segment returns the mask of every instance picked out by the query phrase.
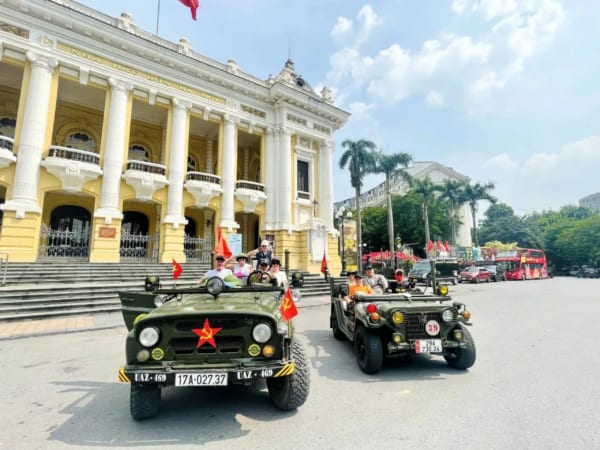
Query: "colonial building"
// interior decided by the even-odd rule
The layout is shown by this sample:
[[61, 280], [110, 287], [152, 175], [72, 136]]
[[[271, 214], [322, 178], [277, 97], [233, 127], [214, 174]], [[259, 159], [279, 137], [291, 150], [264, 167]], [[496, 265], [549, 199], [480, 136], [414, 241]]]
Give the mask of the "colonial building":
[[[413, 178], [422, 180], [428, 178], [435, 184], [441, 184], [446, 180], [453, 180], [463, 182], [470, 182], [470, 178], [461, 174], [450, 167], [445, 166], [436, 162], [421, 161], [412, 163], [406, 170]], [[457, 217], [460, 224], [457, 228], [456, 242], [458, 246], [469, 247], [472, 245], [471, 237], [472, 221], [468, 204], [462, 204], [457, 212]], [[382, 183], [371, 189], [361, 194], [360, 201], [361, 207], [366, 206], [384, 206], [386, 201], [385, 183]], [[390, 182], [392, 195], [403, 195], [409, 190], [409, 186], [399, 177], [393, 177]], [[355, 208], [355, 198], [354, 197], [335, 203], [335, 211], [340, 210], [342, 207], [347, 208]]]
[[129, 14], [114, 18], [69, 0], [2, 0], [0, 10], [0, 253], [9, 253], [9, 261], [34, 262], [41, 258], [74, 257], [95, 262], [118, 262], [128, 257], [163, 262], [209, 259], [217, 229], [241, 242], [242, 252], [255, 248], [260, 239], [270, 239], [278, 256], [289, 250], [291, 267], [309, 270], [318, 266], [324, 251], [335, 255], [337, 231], [333, 227], [333, 184], [332, 179], [333, 133], [345, 124], [349, 114], [334, 106], [329, 88], [316, 93], [288, 60], [279, 74], [264, 81], [244, 72], [233, 59], [224, 64], [196, 53], [185, 38], [174, 44], [137, 27]]
[[596, 211], [600, 211], [600, 192], [596, 193], [590, 194], [580, 199], [579, 200], [579, 206], [589, 208]]

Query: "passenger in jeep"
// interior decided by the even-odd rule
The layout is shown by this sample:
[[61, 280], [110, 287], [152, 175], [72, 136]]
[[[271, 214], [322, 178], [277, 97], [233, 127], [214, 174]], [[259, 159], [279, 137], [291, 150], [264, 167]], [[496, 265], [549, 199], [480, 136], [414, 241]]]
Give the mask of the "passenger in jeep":
[[350, 285], [348, 295], [344, 297], [345, 302], [344, 305], [347, 308], [348, 305], [354, 302], [355, 297], [357, 293], [361, 293], [363, 295], [371, 295], [375, 293], [371, 287], [367, 285], [362, 285], [362, 277], [359, 273], [355, 273], [353, 279], [354, 277], [354, 284]]

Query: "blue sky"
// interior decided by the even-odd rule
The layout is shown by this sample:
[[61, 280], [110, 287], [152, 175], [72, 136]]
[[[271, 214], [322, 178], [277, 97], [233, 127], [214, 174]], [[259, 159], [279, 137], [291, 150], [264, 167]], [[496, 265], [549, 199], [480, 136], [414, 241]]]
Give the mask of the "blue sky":
[[[339, 164], [343, 139], [369, 139], [385, 152], [407, 152], [417, 161], [436, 161], [469, 176], [473, 182], [495, 182], [493, 194], [521, 215], [577, 203], [579, 198], [600, 191], [600, 31], [600, 2], [585, 0], [396, 0], [366, 2], [350, 0], [307, 0], [296, 2], [269, 0], [201, 0], [196, 23], [192, 20], [188, 9], [177, 0], [161, 0], [158, 35], [174, 42], [185, 36], [195, 50], [222, 63], [234, 58], [242, 70], [263, 79], [278, 73], [291, 53], [297, 72], [319, 92], [323, 85], [333, 89], [336, 105], [353, 114], [346, 125], [336, 133], [335, 165]], [[80, 2], [114, 17], [129, 12], [138, 26], [154, 33], [156, 29], [158, 0], [88, 0]], [[334, 171], [335, 201], [353, 196], [346, 171]], [[377, 185], [380, 179], [372, 176], [365, 179], [365, 190]]]

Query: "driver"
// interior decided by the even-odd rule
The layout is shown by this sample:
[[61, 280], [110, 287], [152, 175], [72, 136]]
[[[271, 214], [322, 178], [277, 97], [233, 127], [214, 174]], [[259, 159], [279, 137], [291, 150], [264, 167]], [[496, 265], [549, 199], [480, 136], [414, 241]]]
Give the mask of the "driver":
[[205, 281], [210, 278], [216, 276], [224, 280], [227, 276], [233, 276], [232, 270], [225, 268], [225, 257], [222, 255], [217, 255], [215, 259], [216, 265], [214, 269], [209, 270], [200, 278], [199, 282], [200, 286]]

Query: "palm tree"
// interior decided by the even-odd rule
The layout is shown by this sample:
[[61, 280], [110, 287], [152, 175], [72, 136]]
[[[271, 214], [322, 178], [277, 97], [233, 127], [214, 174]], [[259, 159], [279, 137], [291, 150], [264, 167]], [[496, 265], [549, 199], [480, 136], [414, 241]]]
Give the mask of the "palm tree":
[[443, 190], [440, 196], [440, 199], [447, 200], [449, 207], [448, 212], [452, 227], [452, 244], [456, 246], [456, 224], [457, 212], [461, 205], [466, 201], [464, 197], [464, 191], [468, 183], [461, 181], [446, 179], [443, 184]]
[[342, 145], [345, 150], [339, 162], [340, 169], [344, 169], [348, 163], [351, 184], [355, 191], [355, 198], [357, 225], [357, 266], [359, 271], [362, 271], [361, 250], [362, 246], [361, 229], [360, 196], [364, 175], [371, 172], [374, 164], [374, 154], [376, 147], [374, 143], [370, 141], [361, 139], [357, 141], [347, 139], [342, 142]]
[[421, 197], [422, 202], [423, 214], [425, 225], [425, 245], [427, 245], [431, 239], [430, 236], [428, 210], [430, 204], [434, 201], [436, 192], [440, 192], [444, 189], [442, 186], [434, 184], [427, 176], [425, 179], [419, 180], [420, 179], [415, 180], [413, 190], [417, 195]]
[[373, 168], [373, 173], [381, 173], [385, 175], [385, 187], [387, 206], [388, 238], [389, 246], [391, 254], [394, 255], [395, 250], [394, 239], [394, 227], [391, 193], [391, 181], [392, 177], [398, 178], [405, 182], [410, 186], [412, 185], [412, 178], [409, 173], [405, 170], [412, 160], [412, 156], [406, 153], [386, 154], [378, 152], [375, 157], [375, 165]]
[[464, 192], [464, 199], [470, 206], [473, 224], [473, 238], [474, 246], [478, 247], [477, 229], [476, 220], [476, 215], [478, 208], [478, 201], [483, 200], [487, 200], [492, 203], [496, 203], [497, 199], [488, 192], [496, 187], [491, 181], [485, 184], [480, 184], [479, 182], [473, 185], [466, 185]]

